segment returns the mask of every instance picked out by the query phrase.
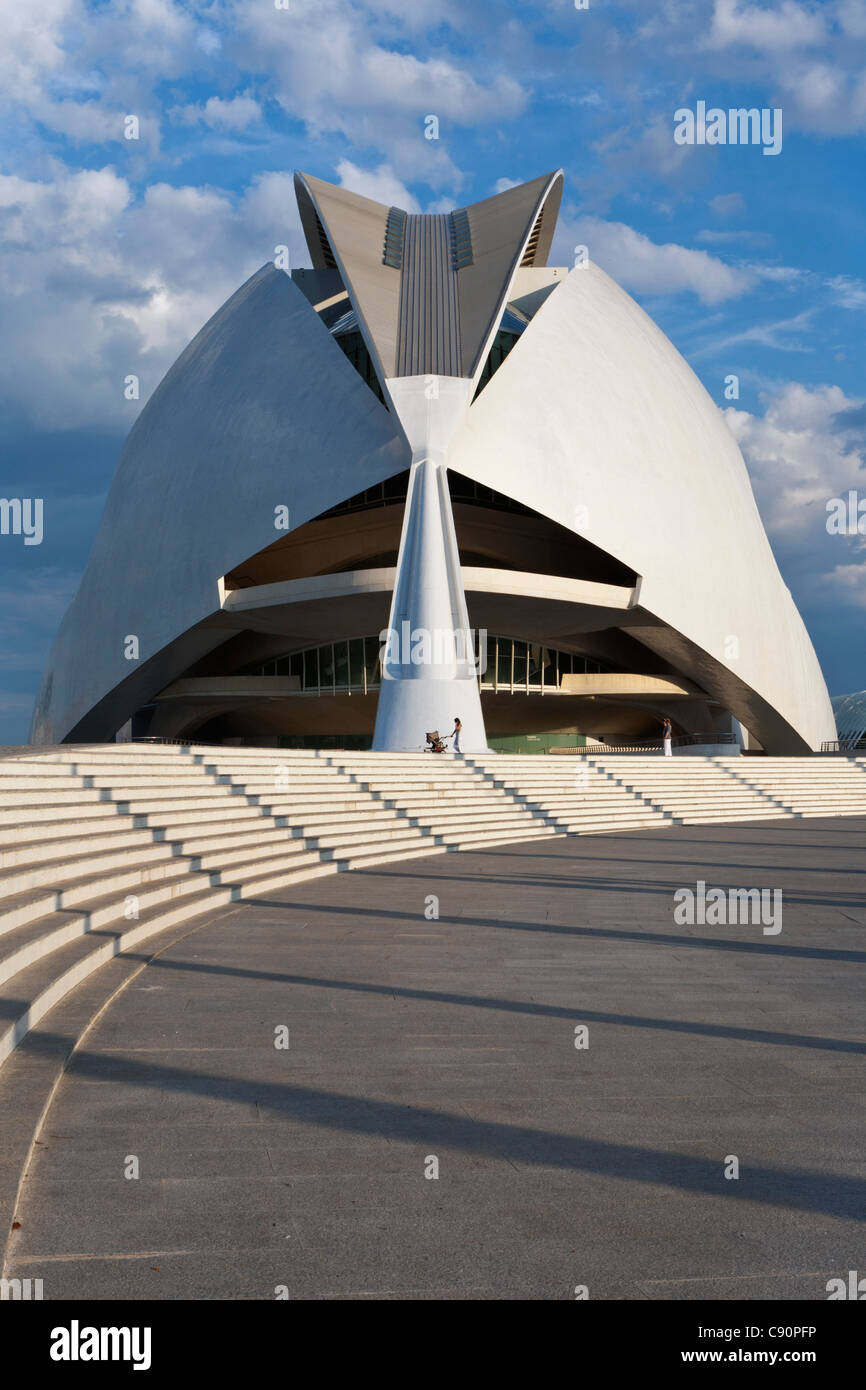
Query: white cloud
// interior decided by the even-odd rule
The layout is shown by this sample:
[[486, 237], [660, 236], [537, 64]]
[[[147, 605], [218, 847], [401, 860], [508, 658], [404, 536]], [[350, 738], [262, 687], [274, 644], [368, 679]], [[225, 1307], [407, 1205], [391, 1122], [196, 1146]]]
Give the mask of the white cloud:
[[11, 107], [17, 120], [26, 117], [74, 142], [103, 143], [123, 140], [123, 117], [129, 113], [140, 118], [140, 148], [153, 156], [158, 149], [161, 102], [156, 93], [157, 85], [167, 79], [180, 78], [205, 61], [208, 39], [203, 45], [198, 41], [206, 32], [179, 0], [118, 0], [96, 7], [83, 0], [43, 0], [29, 5], [16, 0], [0, 0], [0, 105]]
[[643, 295], [693, 292], [706, 304], [713, 304], [741, 295], [753, 282], [748, 272], [732, 268], [707, 252], [672, 243], [658, 244], [632, 227], [594, 217], [578, 217], [561, 221], [557, 232], [554, 253], [554, 263], [572, 264], [574, 245], [587, 245], [590, 257], [627, 289]]
[[728, 77], [732, 49], [737, 51], [737, 68], [751, 86], [761, 82], [767, 89], [767, 105], [782, 105], [786, 130], [800, 128], [840, 137], [866, 129], [866, 76], [863, 72], [861, 40], [866, 36], [866, 5], [863, 0], [838, 0], [834, 3], [798, 3], [787, 0], [773, 7], [736, 0], [715, 0], [712, 20], [702, 45], [705, 53], [722, 65], [718, 71]]
[[720, 194], [710, 199], [708, 206], [718, 215], [725, 217], [738, 215], [744, 212], [746, 207], [745, 200], [738, 191], [726, 194]]
[[215, 130], [224, 131], [240, 131], [261, 120], [262, 113], [260, 104], [247, 93], [227, 99], [212, 95], [204, 104], [191, 104], [172, 108], [169, 114], [178, 122], [189, 125], [203, 125]]
[[721, 246], [738, 242], [748, 243], [753, 246], [770, 245], [773, 239], [768, 233], [758, 233], [746, 228], [721, 230], [711, 229], [703, 229], [695, 234], [695, 240], [709, 245], [717, 245]]
[[425, 212], [433, 214], [444, 214], [455, 210], [458, 205], [454, 199], [446, 195], [434, 200], [424, 208]]
[[380, 164], [376, 169], [370, 170], [363, 169], [344, 158], [337, 164], [337, 173], [340, 185], [346, 189], [385, 205], [398, 207], [410, 213], [416, 213], [421, 210], [417, 201], [398, 178], [388, 164]]
[[855, 38], [866, 38], [866, 0], [841, 0], [837, 7], [837, 16], [840, 26], [845, 34]]
[[776, 351], [799, 352], [806, 353], [814, 351], [814, 343], [804, 343], [799, 335], [812, 325], [813, 310], [807, 309], [793, 316], [764, 323], [754, 323], [748, 328], [730, 334], [725, 337], [712, 336], [690, 353], [690, 359], [695, 360], [712, 355], [716, 356], [731, 347], [743, 343], [754, 343]]
[[[0, 314], [5, 328], [0, 344], [0, 396], [8, 409], [51, 429], [81, 426], [126, 427], [186, 343], [246, 278], [274, 255], [275, 245], [288, 244], [293, 265], [309, 263], [299, 223], [290, 174], [272, 173], [257, 177], [243, 194], [237, 197], [216, 189], [153, 185], [136, 201], [125, 178], [110, 167], [101, 170], [59, 174], [51, 181], [35, 182], [12, 176], [0, 177]], [[124, 378], [130, 373], [141, 377], [141, 401], [133, 404], [123, 397]]]
[[[290, 115], [302, 121], [310, 135], [339, 132], [356, 148], [371, 147], [381, 151], [399, 179], [423, 179], [430, 187], [459, 187], [462, 177], [448, 151], [448, 142], [463, 128], [493, 123], [497, 128], [522, 113], [528, 99], [518, 80], [508, 75], [474, 76], [472, 62], [438, 52], [424, 57], [405, 51], [399, 24], [389, 41], [379, 35], [368, 5], [352, 5], [346, 0], [293, 0], [290, 15], [254, 0], [247, 0], [236, 10], [240, 60], [251, 70], [266, 75], [272, 93]], [[425, 140], [424, 121], [429, 114], [439, 117], [440, 140]], [[392, 17], [398, 6], [386, 7]]]
[[740, 0], [715, 0], [711, 29], [707, 44], [712, 48], [739, 46], [772, 51], [787, 50], [821, 43], [826, 36], [826, 25], [823, 16], [810, 7], [787, 0], [774, 9], [745, 3]]
[[858, 563], [836, 565], [828, 574], [822, 576], [822, 582], [835, 591], [838, 597], [854, 606], [866, 609], [866, 561]]
[[64, 61], [63, 36], [65, 24], [72, 19], [80, 21], [82, 17], [81, 0], [44, 0], [36, 5], [25, 5], [16, 0], [0, 0], [0, 24], [4, 40], [0, 48], [0, 88], [8, 100], [29, 104], [40, 96], [44, 82], [62, 67]]
[[857, 278], [845, 275], [838, 275], [828, 279], [826, 284], [833, 297], [835, 303], [841, 307], [852, 309], [866, 308], [866, 282]]
[[838, 585], [840, 596], [851, 602], [855, 594], [851, 573], [864, 570], [859, 558], [864, 546], [864, 537], [827, 534], [827, 502], [834, 498], [846, 498], [850, 488], [866, 499], [866, 432], [863, 425], [863, 400], [850, 398], [836, 385], [810, 388], [792, 382], [762, 396], [765, 413], [761, 416], [730, 407], [724, 415], [745, 456], [761, 513], [777, 554], [785, 556], [791, 569], [805, 582]]
[[195, 43], [204, 52], [209, 55], [213, 55], [219, 52], [222, 47], [222, 39], [221, 35], [212, 29], [204, 28], [200, 28], [196, 34]]
[[746, 268], [751, 275], [775, 285], [787, 288], [799, 288], [812, 279], [812, 273], [801, 267], [797, 267], [768, 263], [752, 262]]

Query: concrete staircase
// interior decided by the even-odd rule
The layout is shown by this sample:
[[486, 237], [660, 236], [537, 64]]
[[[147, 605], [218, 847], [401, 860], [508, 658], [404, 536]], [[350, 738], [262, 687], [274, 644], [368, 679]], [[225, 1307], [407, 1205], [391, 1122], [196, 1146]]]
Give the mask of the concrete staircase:
[[700, 824], [822, 816], [859, 815], [866, 813], [863, 784], [866, 779], [866, 759], [815, 756], [802, 758], [678, 757], [610, 755], [586, 759], [613, 785], [643, 797], [666, 812], [678, 824]]
[[594, 756], [575, 758], [350, 753], [145, 745], [79, 745], [0, 758], [0, 1063], [51, 1009], [99, 968], [161, 933], [209, 916], [218, 909], [313, 877], [410, 858], [556, 836], [783, 817], [866, 814], [866, 758], [731, 759]]

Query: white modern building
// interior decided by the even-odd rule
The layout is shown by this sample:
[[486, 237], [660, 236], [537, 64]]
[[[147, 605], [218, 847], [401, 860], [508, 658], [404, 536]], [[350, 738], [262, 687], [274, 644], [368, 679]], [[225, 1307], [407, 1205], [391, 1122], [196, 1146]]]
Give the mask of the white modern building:
[[833, 713], [812, 644], [772, 556], [740, 452], [718, 408], [661, 330], [591, 259], [572, 269], [547, 265], [563, 184], [555, 172], [448, 215], [412, 215], [300, 174], [295, 185], [312, 268], [288, 274], [268, 263], [237, 291], [192, 341], [141, 412], [121, 455], [88, 566], [53, 648], [37, 701], [31, 738], [36, 743], [156, 736], [289, 745], [419, 749], [429, 729], [447, 730], [461, 717], [464, 749], [651, 737], [666, 713], [684, 735], [737, 731], [770, 753], [804, 753], [835, 737]]
[[839, 746], [844, 749], [857, 749], [866, 746], [866, 690], [836, 697], [832, 701]]

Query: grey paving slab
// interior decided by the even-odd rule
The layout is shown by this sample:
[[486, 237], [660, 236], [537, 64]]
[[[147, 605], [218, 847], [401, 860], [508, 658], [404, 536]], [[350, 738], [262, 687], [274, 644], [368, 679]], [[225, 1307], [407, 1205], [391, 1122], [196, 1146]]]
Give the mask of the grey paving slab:
[[[284, 1283], [291, 1298], [572, 1299], [575, 1283], [588, 1283], [594, 1299], [822, 1298], [827, 1278], [864, 1264], [864, 972], [866, 968], [866, 820], [860, 818], [593, 836], [408, 862], [298, 885], [231, 909], [171, 945], [135, 975], [86, 1037], [63, 1075], [22, 1188], [8, 1271], [46, 1279], [46, 1297], [269, 1298]], [[784, 901], [783, 932], [768, 938], [757, 925], [678, 925], [672, 894], [700, 880], [719, 886], [778, 886]], [[125, 1180], [119, 1165], [133, 1153], [141, 1162], [141, 1179]], [[575, 1026], [589, 1027], [589, 1050], [574, 1048]], [[439, 897], [439, 920], [423, 916], [429, 894]], [[740, 1178], [723, 1177], [729, 1154], [739, 1158]], [[280, 1025], [289, 1029], [288, 1050], [273, 1046]], [[439, 1162], [439, 1178], [424, 1177], [432, 1156]], [[64, 1005], [52, 1016], [63, 1037]]]
[[[704, 1301], [708, 1300], [801, 1301], [826, 1299], [826, 1283], [833, 1275], [832, 1271], [823, 1270], [802, 1274], [779, 1273], [758, 1275], [730, 1276], [715, 1279], [639, 1280], [638, 1287], [645, 1297], [652, 1300]], [[761, 1341], [755, 1345], [765, 1350], [765, 1343]], [[729, 1343], [724, 1343], [724, 1349], [728, 1349]]]

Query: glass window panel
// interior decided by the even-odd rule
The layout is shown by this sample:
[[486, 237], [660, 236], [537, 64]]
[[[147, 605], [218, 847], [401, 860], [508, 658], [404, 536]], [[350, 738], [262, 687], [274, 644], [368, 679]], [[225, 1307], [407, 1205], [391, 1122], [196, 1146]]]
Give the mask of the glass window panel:
[[333, 685], [335, 665], [333, 647], [329, 644], [318, 648], [320, 684], [325, 687]]
[[297, 652], [290, 657], [290, 669], [289, 673], [302, 679], [303, 675], [303, 653]]
[[303, 653], [304, 663], [304, 690], [312, 690], [317, 688], [319, 684], [318, 669], [318, 649], [309, 649]]
[[511, 686], [511, 669], [512, 643], [510, 639], [500, 637], [498, 641], [497, 681], [500, 686]]
[[525, 642], [514, 641], [514, 657], [513, 680], [514, 686], [525, 685], [526, 681], [527, 663], [527, 648]]
[[365, 662], [367, 674], [367, 682], [368, 688], [372, 685], [378, 685], [380, 681], [380, 665], [379, 658], [380, 644], [377, 637], [369, 637], [364, 639], [365, 645]]
[[349, 667], [348, 646], [346, 642], [334, 643], [335, 684], [338, 689], [346, 689], [349, 684]]
[[540, 687], [541, 683], [542, 657], [542, 649], [537, 645], [534, 644], [529, 647], [529, 681], [530, 687]]
[[354, 687], [363, 686], [364, 650], [364, 642], [362, 638], [350, 639], [349, 646], [349, 684]]
[[495, 656], [494, 638], [480, 630], [475, 630], [473, 641], [476, 669], [478, 675], [484, 685], [493, 684], [493, 664]]

